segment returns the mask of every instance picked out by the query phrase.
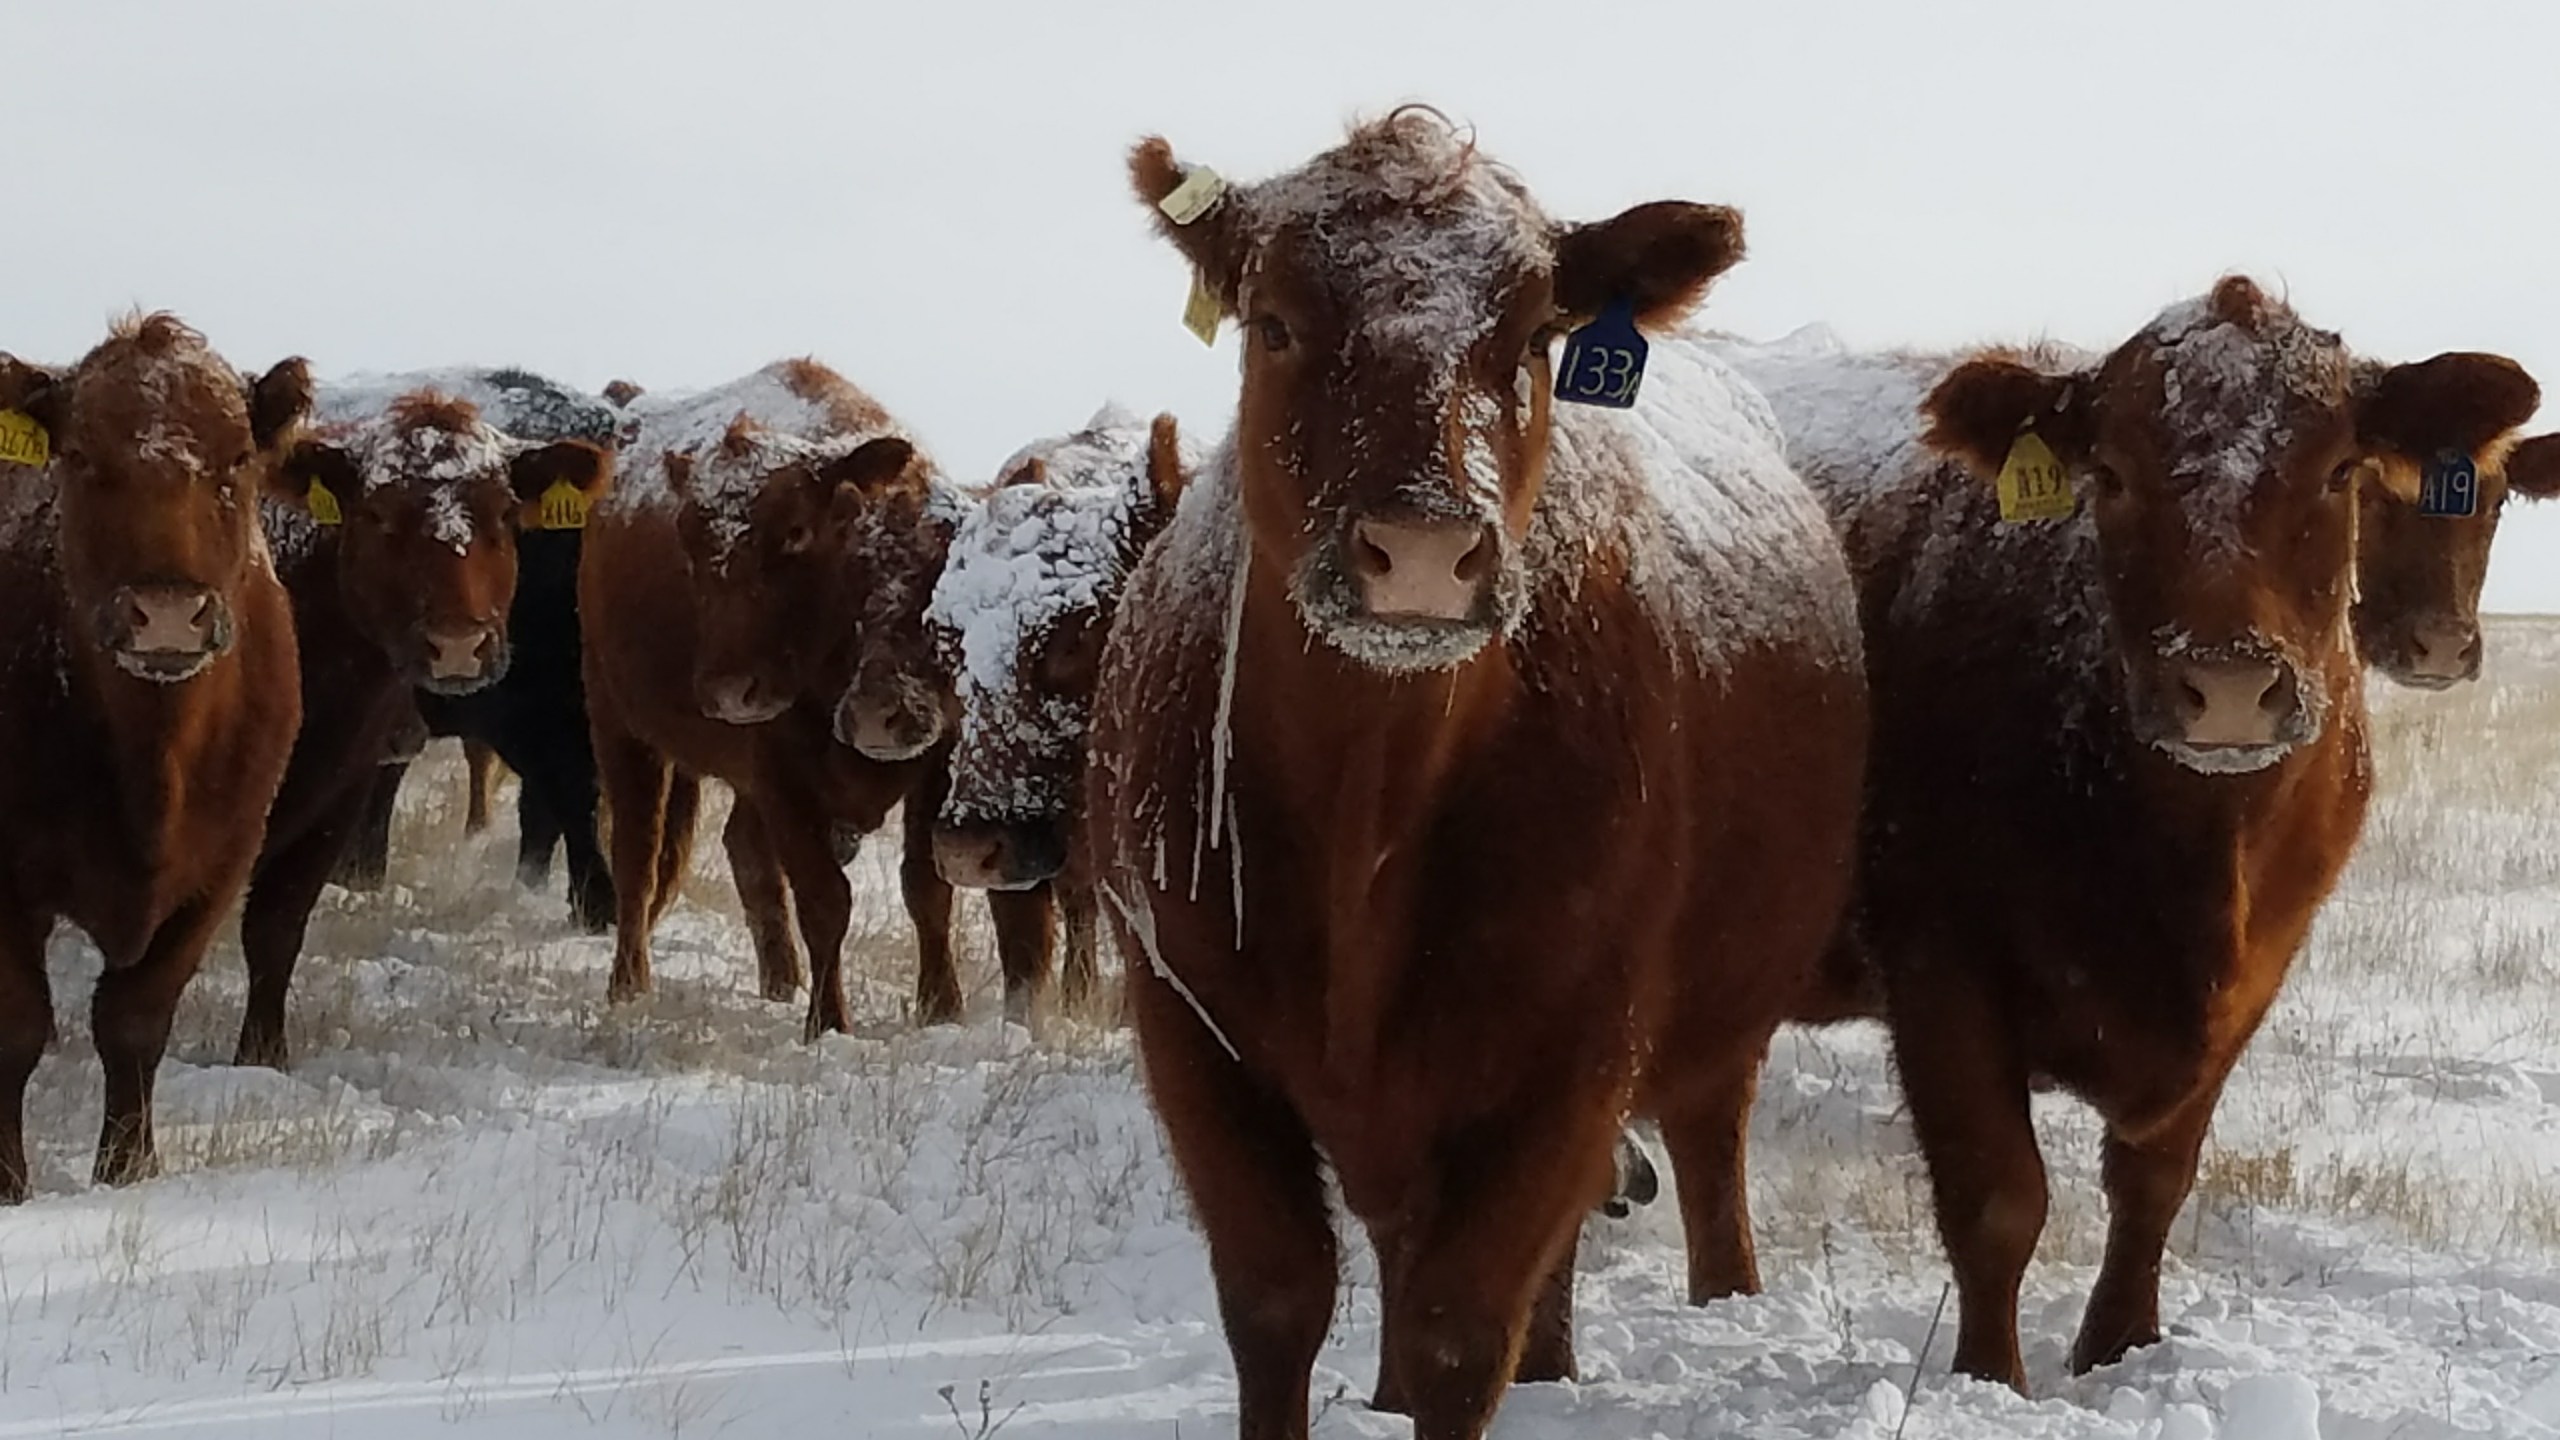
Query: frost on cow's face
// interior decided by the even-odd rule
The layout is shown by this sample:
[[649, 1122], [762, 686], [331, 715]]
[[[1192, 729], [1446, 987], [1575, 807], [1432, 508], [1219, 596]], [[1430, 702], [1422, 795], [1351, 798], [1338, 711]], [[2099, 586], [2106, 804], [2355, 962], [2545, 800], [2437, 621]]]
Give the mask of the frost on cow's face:
[[1629, 305], [1640, 324], [1673, 322], [1741, 255], [1740, 217], [1728, 209], [1668, 202], [1642, 206], [1595, 226], [1561, 226], [1548, 219], [1519, 181], [1431, 112], [1409, 109], [1356, 129], [1345, 143], [1276, 178], [1231, 190], [1180, 224], [1160, 208], [1187, 176], [1163, 140], [1144, 141], [1131, 156], [1135, 186], [1225, 314], [1240, 320], [1244, 367], [1236, 443], [1255, 560], [1282, 572], [1308, 631], [1347, 656], [1389, 674], [1461, 665], [1519, 622], [1528, 596], [1520, 549], [1546, 473], [1554, 338], [1617, 301]]
[[2337, 335], [2305, 325], [2286, 304], [2235, 275], [2201, 298], [2172, 307], [2093, 368], [2065, 375], [1996, 355], [1958, 365], [1927, 398], [1931, 443], [1996, 476], [2021, 432], [2034, 430], [2068, 468], [2091, 513], [2112, 647], [2124, 674], [2126, 704], [2136, 735], [2188, 769], [2213, 775], [2263, 771], [2315, 738], [2361, 662], [2351, 638], [2360, 486], [2415, 486], [2418, 467], [2450, 452], [2478, 460], [2529, 414], [2538, 397], [2530, 378], [2503, 357], [2453, 353], [2414, 365], [2357, 367]]

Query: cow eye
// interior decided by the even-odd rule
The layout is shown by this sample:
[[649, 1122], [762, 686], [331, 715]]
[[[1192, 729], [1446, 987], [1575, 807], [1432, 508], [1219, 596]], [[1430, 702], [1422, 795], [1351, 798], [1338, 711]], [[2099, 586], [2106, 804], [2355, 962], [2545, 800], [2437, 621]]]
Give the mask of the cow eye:
[[2339, 463], [2330, 474], [2327, 481], [2327, 489], [2332, 493], [2342, 492], [2351, 486], [2364, 465], [2362, 457], [2352, 457]]
[[806, 524], [794, 524], [786, 533], [782, 542], [782, 554], [795, 556], [804, 553], [810, 546], [812, 539], [812, 532]]
[[1256, 318], [1253, 324], [1256, 335], [1265, 350], [1271, 352], [1285, 351], [1293, 342], [1291, 331], [1285, 322], [1274, 316], [1266, 315]]
[[2120, 475], [2104, 461], [2092, 459], [2087, 465], [2086, 476], [2093, 491], [2104, 497], [2115, 497], [2123, 491], [2123, 485]]

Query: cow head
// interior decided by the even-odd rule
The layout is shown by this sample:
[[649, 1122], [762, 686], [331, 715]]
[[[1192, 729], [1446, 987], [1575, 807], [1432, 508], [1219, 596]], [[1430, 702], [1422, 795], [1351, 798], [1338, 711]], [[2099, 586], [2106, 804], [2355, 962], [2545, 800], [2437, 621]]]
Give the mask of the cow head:
[[1175, 421], [1165, 414], [1148, 429], [1129, 419], [1107, 416], [1075, 435], [1034, 447], [1014, 462], [1001, 484], [963, 521], [934, 594], [929, 619], [955, 676], [961, 717], [948, 790], [935, 829], [935, 861], [945, 879], [961, 886], [1022, 889], [1051, 878], [1063, 867], [1083, 773], [1086, 737], [1103, 646], [1127, 578], [1143, 550], [1170, 519], [1185, 479]]
[[765, 428], [741, 414], [718, 441], [694, 451], [669, 452], [664, 459], [667, 482], [677, 502], [676, 524], [690, 576], [697, 625], [694, 682], [697, 705], [707, 717], [735, 724], [763, 723], [785, 712], [837, 662], [851, 638], [846, 579], [864, 512], [875, 494], [897, 483], [916, 456], [909, 440], [895, 436], [813, 442]]
[[2440, 690], [2477, 677], [2483, 656], [2478, 605], [2501, 512], [2511, 494], [2542, 498], [2560, 493], [2560, 433], [2527, 440], [2506, 455], [2502, 464], [2481, 467], [2476, 508], [2471, 516], [2423, 515], [2407, 496], [2408, 485], [2367, 485], [2360, 498], [2359, 596], [2353, 612], [2357, 642], [2368, 664], [2402, 685]]
[[2229, 774], [2263, 769], [2319, 735], [2333, 697], [2349, 692], [2358, 662], [2348, 618], [2356, 577], [2359, 486], [2413, 482], [2419, 466], [2446, 452], [2487, 454], [2534, 409], [2539, 393], [2523, 370], [2500, 356], [2460, 353], [2359, 374], [2336, 334], [2312, 328], [2246, 277], [2225, 277], [2206, 297], [2174, 306], [2092, 368], [2061, 374], [2000, 353], [1975, 358], [1953, 369], [1926, 399], [1929, 444], [1960, 457], [1986, 478], [1997, 475], [2022, 433], [2032, 430], [2067, 468], [2092, 512], [2112, 645], [2124, 672], [2129, 712], [2138, 736], [2192, 771]]
[[1461, 665], [1518, 622], [1527, 602], [1521, 544], [1544, 479], [1555, 337], [1617, 303], [1646, 325], [1676, 321], [1742, 253], [1741, 217], [1730, 209], [1674, 202], [1643, 205], [1595, 225], [1553, 223], [1517, 180], [1431, 112], [1409, 108], [1355, 129], [1344, 144], [1273, 180], [1227, 191], [1181, 224], [1162, 209], [1189, 174], [1162, 139], [1145, 140], [1131, 155], [1134, 186], [1223, 313], [1242, 321], [1243, 382], [1235, 440], [1255, 561], [1284, 574], [1305, 627], [1336, 650], [1384, 672], [1413, 672]]
[[73, 613], [84, 620], [88, 638], [126, 674], [173, 684], [202, 673], [233, 644], [237, 602], [253, 570], [267, 564], [256, 504], [257, 496], [282, 483], [282, 454], [312, 402], [307, 365], [297, 356], [248, 381], [211, 350], [202, 336], [165, 312], [129, 319], [69, 371], [57, 373], [11, 362], [0, 366], [0, 407], [29, 415], [46, 430], [59, 493], [59, 560]]
[[341, 527], [338, 567], [340, 597], [356, 630], [380, 649], [407, 683], [438, 694], [466, 694], [501, 679], [509, 665], [507, 618], [516, 585], [516, 528], [531, 521], [546, 491], [564, 483], [590, 501], [603, 490], [610, 470], [604, 451], [581, 441], [521, 445], [486, 424], [471, 403], [427, 390], [400, 397], [382, 413], [305, 440], [293, 449], [284, 468], [295, 501]]
[[850, 582], [857, 597], [856, 651], [850, 680], [831, 719], [836, 740], [884, 763], [912, 759], [942, 742], [950, 728], [958, 703], [925, 613], [962, 517], [962, 501], [921, 463], [875, 493], [858, 522]]

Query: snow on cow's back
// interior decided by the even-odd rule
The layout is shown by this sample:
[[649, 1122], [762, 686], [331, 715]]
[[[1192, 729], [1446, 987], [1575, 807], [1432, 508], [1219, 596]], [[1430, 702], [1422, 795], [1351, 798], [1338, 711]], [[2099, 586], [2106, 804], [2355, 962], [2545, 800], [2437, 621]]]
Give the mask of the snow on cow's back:
[[[697, 501], [714, 513], [743, 512], [755, 489], [773, 470], [794, 459], [816, 459], [842, 453], [873, 439], [906, 432], [867, 394], [822, 365], [804, 358], [773, 363], [712, 389], [676, 394], [642, 393], [624, 411], [631, 430], [621, 449], [617, 483], [602, 503], [607, 510], [666, 509], [674, 504], [665, 462], [672, 454], [692, 461], [692, 491]], [[727, 445], [734, 428], [753, 442], [741, 450]]]
[[1674, 335], [1653, 342], [1637, 404], [1628, 412], [1556, 405], [1549, 478], [1532, 525], [1529, 554], [1547, 604], [1567, 603], [1595, 545], [1624, 547], [1631, 586], [1663, 631], [1703, 672], [1721, 672], [1740, 651], [1765, 648], [1808, 650], [1825, 663], [1855, 665], [1859, 658], [1854, 590], [1825, 511], [1788, 463], [1779, 419], [1767, 400], [1700, 341]]
[[574, 439], [601, 446], [612, 446], [617, 436], [621, 413], [599, 396], [521, 368], [458, 366], [392, 373], [360, 372], [318, 384], [311, 423], [319, 429], [356, 422], [386, 412], [399, 398], [424, 390], [468, 400], [488, 424], [516, 440], [540, 443]]

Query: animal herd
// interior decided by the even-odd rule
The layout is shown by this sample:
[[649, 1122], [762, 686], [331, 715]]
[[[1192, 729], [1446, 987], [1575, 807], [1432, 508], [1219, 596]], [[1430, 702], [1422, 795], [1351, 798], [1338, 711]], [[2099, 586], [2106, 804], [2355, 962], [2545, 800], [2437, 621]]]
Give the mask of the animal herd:
[[519, 370], [314, 382], [300, 358], [246, 376], [168, 314], [129, 319], [75, 365], [0, 364], [0, 892], [0, 1199], [27, 1197], [23, 1093], [54, 1028], [44, 943], [68, 919], [105, 954], [92, 1020], [107, 1096], [95, 1174], [121, 1184], [152, 1169], [151, 1089], [178, 997], [236, 902], [251, 980], [238, 1062], [283, 1066], [290, 981], [322, 886], [378, 879], [400, 773], [429, 735], [460, 735], [520, 775], [521, 874], [538, 886], [562, 849], [575, 917], [614, 936], [610, 998], [651, 989], [650, 934], [685, 872], [706, 780], [734, 797], [722, 834], [768, 1000], [807, 996], [806, 1034], [842, 1029], [851, 845], [902, 810], [901, 894], [918, 932], [917, 1020], [958, 1018], [952, 886], [987, 892], [1011, 1017], [1030, 1015], [1063, 928], [1070, 998], [1095, 990], [1098, 926], [1114, 937], [1147, 1088], [1207, 1244], [1247, 1438], [1301, 1437], [1338, 1283], [1337, 1195], [1379, 1257], [1384, 1317], [1375, 1401], [1433, 1440], [1481, 1436], [1509, 1383], [1572, 1376], [1574, 1251], [1583, 1217], [1618, 1191], [1625, 1126], [1649, 1118], [1675, 1170], [1694, 1303], [1758, 1288], [1743, 1156], [1758, 1070], [1781, 1023], [1886, 1025], [1956, 1281], [1958, 1370], [2023, 1388], [2016, 1300], [2048, 1203], [2028, 1094], [2059, 1086], [2105, 1121], [2106, 1252], [2071, 1358], [2084, 1371], [2158, 1339], [2158, 1268], [2219, 1096], [2355, 843], [2371, 786], [2364, 671], [2438, 688], [2478, 674], [2480, 581], [2504, 499], [2560, 492], [2560, 435], [2518, 441], [2539, 389], [2512, 360], [2464, 351], [2398, 364], [2360, 354], [2246, 277], [2229, 276], [2099, 352], [2041, 343], [1950, 354], [1855, 353], [1815, 332], [1758, 345], [1686, 320], [1745, 247], [1736, 211], [1669, 200], [1566, 223], [1434, 111], [1406, 108], [1275, 178], [1235, 184], [1150, 138], [1129, 159], [1136, 195], [1192, 274], [1194, 328], [1239, 327], [1242, 377], [1232, 426], [1213, 448], [1113, 408], [962, 486], [859, 387], [804, 358], [695, 394], [583, 393]]

